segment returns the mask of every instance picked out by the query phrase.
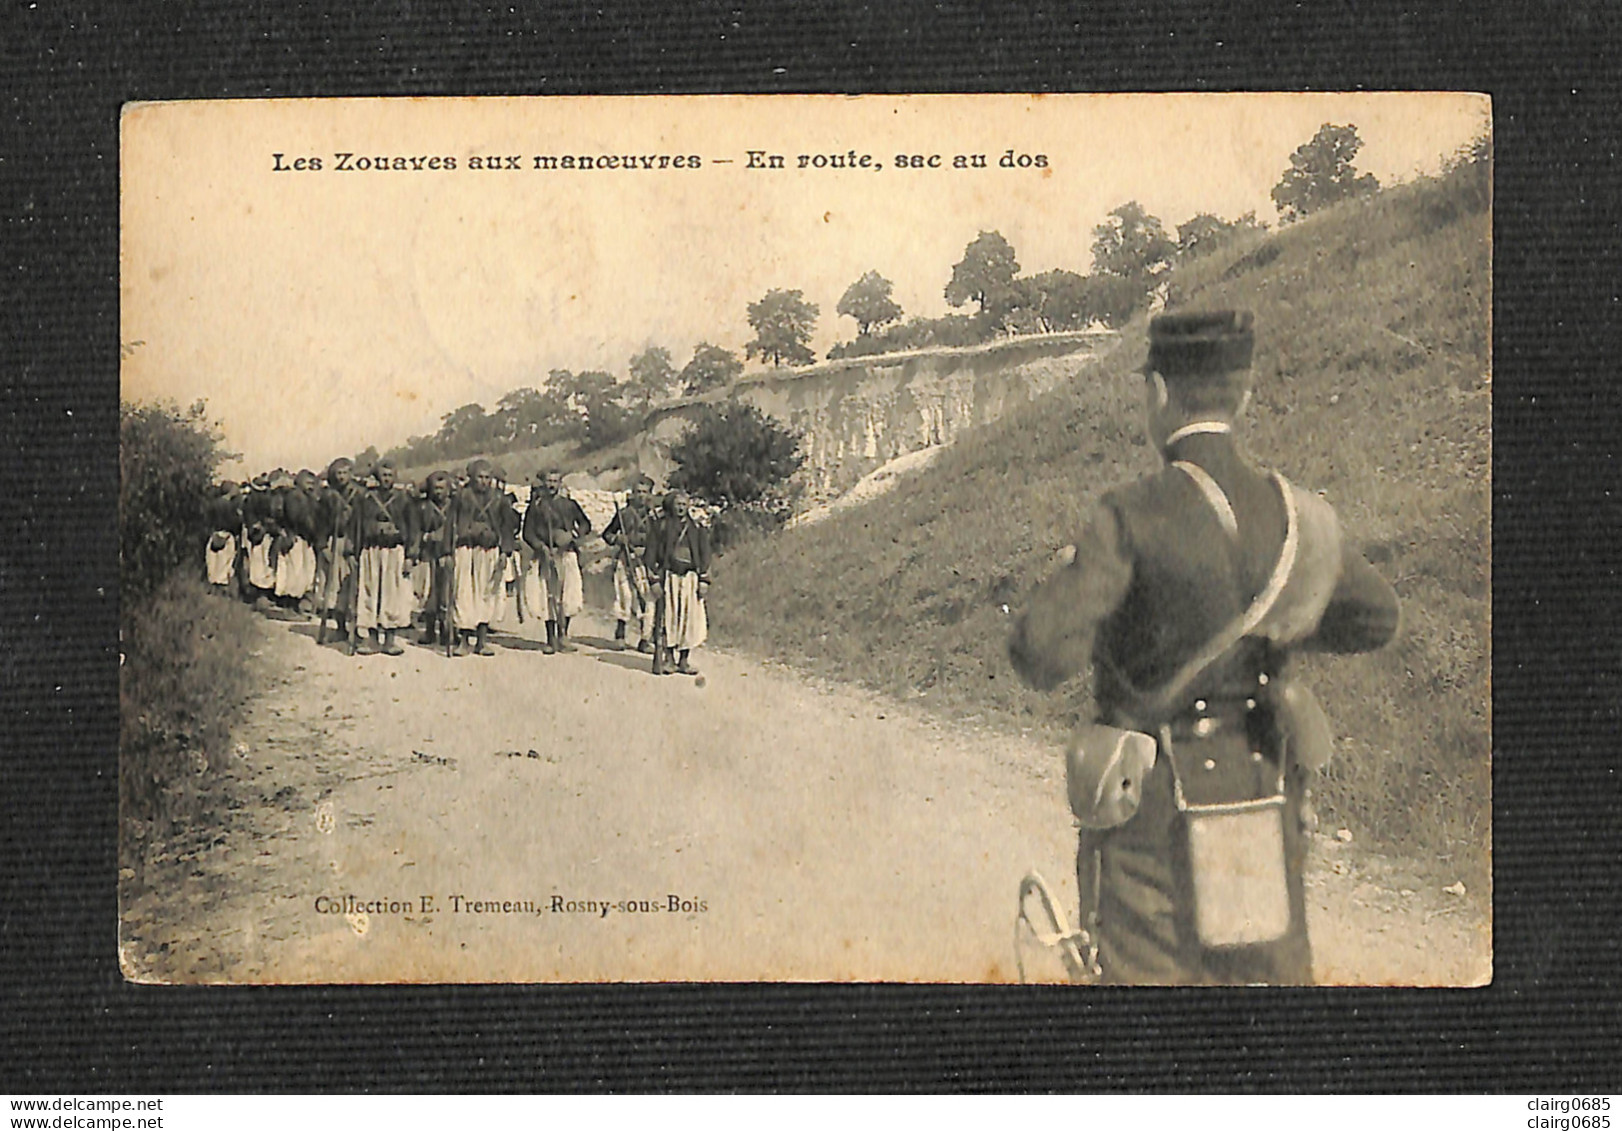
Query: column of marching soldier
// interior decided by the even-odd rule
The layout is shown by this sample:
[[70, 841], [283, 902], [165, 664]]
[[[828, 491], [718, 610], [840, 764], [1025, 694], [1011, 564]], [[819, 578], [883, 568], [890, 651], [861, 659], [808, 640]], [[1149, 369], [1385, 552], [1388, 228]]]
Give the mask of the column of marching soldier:
[[[570, 622], [584, 605], [579, 553], [592, 525], [553, 469], [535, 475], [524, 507], [507, 487], [507, 473], [487, 460], [476, 459], [459, 475], [437, 470], [420, 483], [399, 483], [394, 462], [386, 458], [363, 470], [342, 457], [326, 468], [324, 485], [311, 470], [268, 472], [246, 483], [220, 482], [208, 504], [207, 581], [220, 592], [237, 595], [259, 607], [321, 617], [318, 641], [325, 644], [329, 625], [352, 655], [401, 655], [400, 632], [415, 631], [418, 643], [456, 655], [492, 656], [491, 626], [530, 620], [545, 622], [545, 653], [571, 652]], [[679, 490], [654, 503], [652, 480], [640, 475], [600, 535], [613, 558], [615, 649], [626, 649], [628, 626], [637, 629], [637, 651], [650, 655], [653, 674], [697, 674], [689, 655], [708, 635], [704, 605], [711, 554], [708, 532]]]

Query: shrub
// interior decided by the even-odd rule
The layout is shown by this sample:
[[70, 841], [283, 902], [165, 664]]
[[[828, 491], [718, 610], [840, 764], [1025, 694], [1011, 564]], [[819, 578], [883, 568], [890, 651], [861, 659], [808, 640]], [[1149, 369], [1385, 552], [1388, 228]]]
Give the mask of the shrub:
[[747, 403], [735, 402], [708, 409], [688, 433], [671, 448], [671, 459], [677, 464], [669, 482], [720, 508], [744, 504], [765, 504], [769, 510], [781, 500], [786, 482], [805, 460], [800, 453], [800, 436]]
[[183, 411], [171, 404], [121, 405], [119, 523], [122, 603], [127, 611], [155, 590], [173, 572], [183, 565], [195, 566], [200, 574], [207, 527], [205, 504], [219, 464], [229, 456], [220, 449], [220, 437], [206, 419], [206, 406], [200, 401]]
[[227, 735], [244, 700], [249, 680], [248, 651], [255, 627], [252, 615], [241, 605], [208, 593], [200, 575], [207, 530], [205, 503], [218, 466], [226, 456], [200, 402], [183, 411], [170, 404], [121, 406], [119, 531], [121, 552], [120, 799], [127, 833], [120, 845], [126, 864], [140, 870], [139, 838], [149, 832], [161, 836], [196, 813], [196, 800], [210, 785], [209, 771], [220, 767]]

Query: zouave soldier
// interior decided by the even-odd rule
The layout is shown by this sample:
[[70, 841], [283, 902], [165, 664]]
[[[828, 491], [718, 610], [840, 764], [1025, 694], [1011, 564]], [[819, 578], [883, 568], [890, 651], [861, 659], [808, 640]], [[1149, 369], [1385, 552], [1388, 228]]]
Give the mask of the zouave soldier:
[[1233, 433], [1251, 392], [1252, 318], [1245, 312], [1163, 314], [1152, 320], [1144, 382], [1148, 433], [1166, 465], [1152, 475], [1106, 493], [1061, 566], [1038, 588], [1015, 626], [1009, 655], [1023, 680], [1050, 690], [1091, 663], [1098, 723], [1081, 729], [1066, 761], [1070, 803], [1080, 829], [1077, 864], [1083, 926], [1096, 950], [1092, 975], [1110, 983], [1299, 984], [1313, 980], [1303, 885], [1309, 779], [1327, 759], [1332, 738], [1320, 706], [1290, 672], [1290, 657], [1299, 651], [1363, 652], [1388, 643], [1399, 625], [1397, 595], [1342, 533], [1328, 502], [1255, 465]]
[[451, 476], [443, 471], [434, 471], [427, 479], [422, 497], [416, 500], [417, 527], [419, 536], [419, 566], [427, 575], [424, 605], [425, 625], [420, 642], [427, 646], [442, 642], [439, 634], [451, 631], [446, 619], [450, 606], [451, 562], [454, 548], [450, 543]]
[[[452, 610], [452, 620], [457, 633], [476, 632], [475, 653], [481, 656], [495, 655], [487, 640], [491, 621], [499, 618], [504, 592], [505, 562], [517, 545], [517, 519], [505, 495], [494, 487], [493, 467], [489, 461], [479, 458], [468, 465], [468, 485], [456, 495], [451, 506], [451, 527], [454, 532]], [[458, 640], [458, 651], [465, 655], [466, 645], [464, 635]]]
[[[521, 582], [521, 557], [523, 547], [520, 539], [516, 552], [505, 557], [501, 601], [496, 620], [506, 620], [509, 599], [518, 608], [520, 622], [523, 616], [522, 599], [519, 589]], [[522, 523], [517, 494], [509, 485], [510, 481], [506, 470], [501, 464], [492, 464], [496, 490], [504, 495], [517, 523], [517, 528], [521, 533]]]
[[343, 456], [330, 463], [325, 476], [327, 485], [318, 498], [316, 537], [319, 583], [317, 597], [324, 623], [328, 613], [334, 616], [340, 633], [346, 631], [355, 593], [352, 565], [354, 557], [350, 550], [355, 506], [364, 490], [353, 478], [353, 461]]
[[658, 603], [654, 645], [653, 674], [668, 674], [668, 662], [671, 652], [676, 655], [675, 673], [697, 676], [698, 672], [690, 663], [691, 650], [702, 645], [707, 636], [707, 621], [704, 601], [709, 588], [710, 545], [707, 530], [691, 515], [689, 496], [679, 489], [666, 496], [663, 516], [651, 527], [645, 557], [651, 588]]
[[275, 586], [275, 569], [272, 555], [276, 537], [280, 530], [275, 496], [271, 488], [271, 476], [266, 472], [253, 478], [250, 490], [243, 500], [242, 506], [246, 545], [244, 595], [247, 600], [258, 602], [267, 607]]
[[638, 624], [638, 652], [651, 653], [654, 606], [651, 599], [644, 556], [653, 519], [651, 498], [652, 480], [643, 474], [633, 482], [626, 505], [618, 509], [604, 529], [602, 537], [614, 554], [613, 574], [615, 631], [614, 640], [617, 648], [624, 648], [627, 640], [627, 623], [634, 618]]
[[275, 594], [282, 603], [307, 609], [317, 570], [317, 561], [314, 545], [317, 539], [319, 501], [316, 478], [312, 471], [302, 469], [293, 480], [279, 488], [282, 527], [277, 546]]
[[242, 540], [242, 491], [235, 482], [225, 481], [218, 486], [216, 495], [210, 500], [206, 511], [211, 532], [205, 556], [207, 582], [217, 590], [222, 592], [230, 588], [235, 580], [239, 547]]
[[583, 607], [583, 587], [578, 558], [578, 541], [591, 533], [591, 524], [578, 503], [562, 492], [562, 473], [554, 469], [538, 473], [524, 516], [523, 539], [532, 557], [524, 578], [524, 602], [527, 607], [544, 611], [546, 626], [545, 653], [576, 650], [569, 640], [570, 619]]
[[357, 592], [356, 628], [363, 635], [357, 650], [366, 655], [380, 650], [391, 657], [404, 653], [395, 638], [397, 630], [410, 625], [412, 609], [410, 562], [418, 554], [416, 514], [408, 493], [395, 482], [396, 469], [392, 460], [384, 458], [373, 467], [376, 486], [356, 499], [351, 539]]

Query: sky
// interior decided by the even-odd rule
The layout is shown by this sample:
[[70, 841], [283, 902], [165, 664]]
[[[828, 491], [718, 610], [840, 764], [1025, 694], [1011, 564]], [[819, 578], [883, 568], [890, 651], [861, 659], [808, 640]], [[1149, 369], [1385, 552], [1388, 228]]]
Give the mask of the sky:
[[[144, 104], [127, 109], [122, 126], [121, 325], [123, 398], [206, 403], [239, 461], [228, 472], [323, 466], [333, 457], [435, 431], [443, 414], [472, 401], [490, 408], [511, 388], [543, 385], [550, 369], [626, 371], [631, 356], [651, 344], [669, 348], [679, 369], [701, 340], [739, 351], [752, 336], [745, 308], [772, 287], [797, 288], [822, 310], [812, 344], [819, 356], [856, 329], [834, 310], [846, 286], [869, 269], [887, 276], [906, 315], [940, 316], [951, 268], [980, 230], [997, 230], [1013, 244], [1022, 272], [1089, 269], [1094, 226], [1129, 199], [1174, 228], [1199, 212], [1277, 220], [1270, 193], [1295, 150], [1324, 123], [1355, 124], [1365, 145], [1355, 164], [1387, 184], [1431, 172], [1488, 125], [1487, 98], [1460, 94], [1294, 94], [285, 100]], [[653, 169], [534, 169], [535, 155], [652, 157]], [[422, 169], [338, 169], [340, 155], [418, 159]], [[869, 168], [798, 167], [800, 158], [871, 155]], [[899, 155], [941, 156], [939, 168], [897, 168]], [[749, 151], [784, 157], [784, 169], [749, 168]], [[658, 156], [697, 156], [699, 168], [658, 167]], [[953, 169], [957, 155], [985, 154], [987, 168]], [[1033, 158], [1027, 167], [1001, 168], [1007, 152]], [[500, 169], [472, 168], [472, 157], [500, 156]], [[430, 157], [455, 157], [455, 170], [428, 168]], [[320, 157], [321, 170], [294, 169], [297, 158]]]

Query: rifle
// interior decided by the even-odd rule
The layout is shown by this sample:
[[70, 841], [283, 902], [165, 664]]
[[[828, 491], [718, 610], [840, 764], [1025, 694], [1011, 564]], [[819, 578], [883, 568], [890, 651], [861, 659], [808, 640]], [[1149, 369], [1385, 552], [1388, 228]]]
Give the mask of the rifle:
[[[666, 654], [666, 638], [667, 628], [665, 620], [667, 589], [671, 579], [661, 549], [655, 558], [656, 568], [648, 569], [650, 590], [656, 587], [657, 594], [654, 598], [652, 674], [659, 675], [664, 674]], [[654, 525], [649, 532], [649, 539], [662, 538], [662, 528]]]
[[[628, 538], [624, 516], [617, 497], [614, 498], [615, 514], [614, 522], [617, 530], [618, 544], [615, 548], [616, 558], [625, 570], [626, 580], [638, 602], [642, 599], [637, 583], [635, 572], [629, 554]], [[635, 610], [640, 614], [640, 609]]]
[[336, 599], [335, 586], [338, 576], [339, 563], [338, 538], [335, 521], [333, 531], [329, 537], [328, 556], [328, 572], [321, 596], [320, 622], [318, 627], [317, 642], [318, 646], [323, 646], [326, 642], [327, 621], [333, 612], [333, 603]]
[[443, 594], [441, 614], [444, 640], [447, 659], [454, 656], [456, 630], [454, 626], [453, 606], [457, 590], [456, 575], [456, 559], [457, 539], [455, 527], [456, 501], [454, 497], [447, 506], [446, 521], [446, 544], [449, 550], [449, 560], [446, 568], [448, 585]]
[[543, 561], [544, 577], [547, 583], [547, 601], [546, 618], [557, 623], [561, 635], [562, 621], [562, 576], [557, 560], [557, 549], [553, 543], [554, 535], [553, 512], [543, 498], [544, 543], [545, 549]]
[[355, 550], [354, 563], [351, 573], [349, 592], [347, 636], [348, 642], [348, 654], [354, 656], [358, 650], [358, 639], [359, 563], [363, 548], [360, 544], [361, 508], [364, 504], [364, 499], [356, 502], [352, 508], [350, 537], [346, 542], [346, 550], [350, 548], [350, 542]]

